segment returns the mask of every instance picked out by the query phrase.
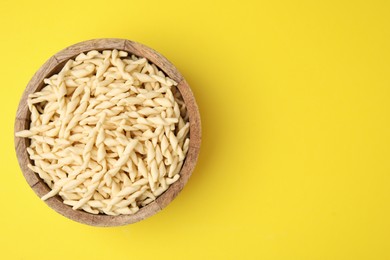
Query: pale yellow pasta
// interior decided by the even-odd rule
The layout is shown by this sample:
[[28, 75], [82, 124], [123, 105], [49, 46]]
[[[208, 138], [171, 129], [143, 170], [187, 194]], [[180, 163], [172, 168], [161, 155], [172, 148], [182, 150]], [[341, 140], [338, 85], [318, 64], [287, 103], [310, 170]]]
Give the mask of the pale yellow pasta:
[[30, 139], [30, 146], [26, 149], [32, 162], [28, 167], [37, 174], [52, 190], [41, 198], [46, 200], [56, 195], [60, 196], [65, 204], [70, 206], [75, 210], [80, 209], [92, 214], [105, 214], [109, 215], [132, 214], [152, 202], [180, 178], [180, 171], [189, 148], [189, 133], [190, 127], [185, 105], [176, 87], [177, 83], [163, 74], [154, 64], [150, 64], [145, 58], [140, 58], [123, 51], [113, 50], [95, 51], [79, 54], [74, 60], [69, 60], [60, 72], [44, 80], [45, 86], [38, 92], [29, 95], [27, 102], [31, 115], [31, 121], [29, 129], [18, 132], [16, 136]]

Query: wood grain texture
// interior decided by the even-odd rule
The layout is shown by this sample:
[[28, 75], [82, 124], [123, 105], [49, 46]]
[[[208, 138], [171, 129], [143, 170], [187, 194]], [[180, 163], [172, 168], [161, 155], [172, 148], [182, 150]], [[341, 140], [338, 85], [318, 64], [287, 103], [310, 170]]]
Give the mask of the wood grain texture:
[[162, 70], [165, 74], [178, 83], [182, 81], [183, 77], [180, 73], [174, 66], [172, 63], [167, 60], [164, 56], [152, 49], [146, 46], [139, 43], [128, 40], [125, 41], [124, 50], [126, 51], [140, 57], [144, 57], [148, 59], [151, 63], [153, 63]]
[[188, 83], [183, 79], [178, 85], [178, 89], [180, 92], [187, 107], [187, 110], [189, 114], [190, 128], [190, 147], [195, 147], [200, 148], [201, 142], [201, 124], [199, 110], [194, 96]]
[[87, 52], [91, 50], [107, 50], [111, 49], [124, 50], [125, 48], [125, 41], [127, 40], [121, 39], [110, 38], [108, 39], [95, 39], [81, 42], [70, 46], [66, 48], [54, 55], [55, 59], [60, 63], [65, 62], [70, 59], [75, 57], [79, 54], [83, 52]]
[[[29, 145], [29, 140], [25, 138], [15, 137], [15, 148], [17, 156], [18, 161], [23, 174], [27, 182], [30, 186], [33, 186], [40, 181], [40, 177], [36, 174], [30, 169], [26, 166], [31, 162], [29, 158], [29, 156], [26, 149]], [[15, 132], [25, 129], [29, 128], [29, 121], [26, 119], [18, 119], [18, 117], [15, 121]]]
[[[28, 95], [40, 90], [44, 85], [43, 79], [59, 72], [68, 60], [77, 56], [78, 54], [92, 50], [105, 50], [114, 49], [123, 50], [140, 57], [144, 57], [153, 63], [167, 75], [178, 83], [178, 88], [187, 106], [190, 124], [190, 147], [186, 158], [180, 173], [181, 176], [179, 180], [173, 184], [161, 195], [153, 202], [142, 208], [136, 213], [132, 215], [109, 216], [103, 214], [95, 215], [79, 210], [73, 210], [70, 206], [63, 204], [62, 200], [58, 195], [45, 201], [46, 204], [62, 215], [68, 218], [81, 223], [94, 226], [117, 226], [129, 224], [142, 220], [155, 214], [168, 205], [178, 194], [183, 188], [188, 181], [195, 167], [198, 158], [201, 141], [201, 124], [199, 111], [193, 94], [188, 84], [178, 70], [163, 56], [149, 47], [133, 41], [122, 39], [111, 39], [96, 39], [78, 43], [71, 46], [59, 52], [52, 57], [37, 71], [28, 84], [21, 98], [16, 115], [14, 131], [17, 132], [29, 128], [30, 113], [27, 107], [27, 101]], [[30, 170], [27, 166], [28, 163], [32, 163], [28, 156], [27, 149], [30, 140], [23, 138], [15, 137], [15, 148], [19, 164], [23, 174], [26, 180], [30, 186], [40, 198], [51, 190], [37, 174]]]

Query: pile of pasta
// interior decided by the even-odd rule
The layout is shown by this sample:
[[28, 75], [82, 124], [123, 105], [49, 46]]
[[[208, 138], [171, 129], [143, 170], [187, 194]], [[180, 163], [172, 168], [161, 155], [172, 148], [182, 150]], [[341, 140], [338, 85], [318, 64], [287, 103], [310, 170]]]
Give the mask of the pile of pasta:
[[122, 214], [134, 214], [142, 207], [152, 202], [180, 177], [179, 173], [189, 148], [189, 126], [187, 110], [177, 87], [177, 83], [168, 77], [153, 64], [149, 63], [145, 58], [140, 58], [123, 51], [113, 50], [93, 51], [83, 53], [68, 61], [59, 73], [44, 80], [45, 86], [38, 92], [28, 95], [28, 107], [31, 113], [31, 121], [30, 128], [16, 133], [18, 137], [30, 138], [30, 144], [27, 150], [32, 163], [27, 166], [41, 177], [52, 190], [41, 198], [45, 200], [58, 194], [66, 205], [70, 205], [75, 210], [80, 209], [93, 214], [117, 215]]

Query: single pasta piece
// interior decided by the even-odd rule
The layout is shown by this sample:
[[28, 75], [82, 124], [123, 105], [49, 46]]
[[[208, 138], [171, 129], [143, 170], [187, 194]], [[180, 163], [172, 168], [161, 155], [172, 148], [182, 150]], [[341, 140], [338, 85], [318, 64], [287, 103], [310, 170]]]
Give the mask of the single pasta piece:
[[180, 178], [180, 171], [189, 148], [189, 126], [187, 110], [180, 94], [176, 87], [177, 83], [144, 58], [140, 58], [123, 51], [113, 50], [95, 51], [79, 54], [75, 59], [68, 61], [60, 72], [44, 80], [45, 86], [38, 92], [29, 95], [27, 103], [31, 116], [30, 128], [19, 132], [15, 136], [31, 139], [27, 150], [32, 163], [27, 165], [51, 188], [50, 192], [43, 196], [42, 201], [58, 195], [63, 199], [63, 203], [69, 205], [75, 210], [81, 210], [93, 214], [119, 215], [124, 214], [134, 214], [141, 208], [152, 202]]

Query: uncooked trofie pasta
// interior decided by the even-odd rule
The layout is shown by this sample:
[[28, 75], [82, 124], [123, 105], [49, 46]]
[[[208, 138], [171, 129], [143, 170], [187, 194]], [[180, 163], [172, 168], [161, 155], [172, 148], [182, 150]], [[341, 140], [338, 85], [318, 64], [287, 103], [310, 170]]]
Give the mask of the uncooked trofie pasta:
[[44, 80], [45, 86], [38, 92], [28, 95], [28, 107], [31, 113], [31, 121], [30, 128], [16, 133], [18, 137], [30, 138], [30, 145], [27, 150], [32, 163], [27, 166], [39, 175], [52, 190], [41, 198], [45, 200], [57, 194], [62, 197], [64, 203], [71, 206], [75, 210], [80, 209], [93, 214], [105, 214], [109, 215], [132, 214], [153, 201], [166, 190], [169, 186], [180, 178], [179, 173], [189, 148], [189, 122], [186, 108], [175, 82], [144, 58], [139, 58], [124, 51], [112, 50], [98, 51], [94, 50], [79, 55], [74, 59], [69, 60], [60, 72]]

